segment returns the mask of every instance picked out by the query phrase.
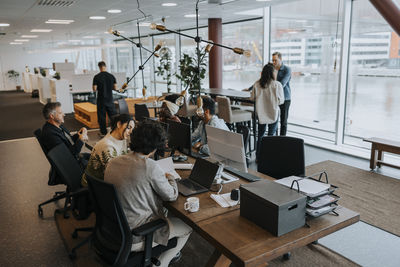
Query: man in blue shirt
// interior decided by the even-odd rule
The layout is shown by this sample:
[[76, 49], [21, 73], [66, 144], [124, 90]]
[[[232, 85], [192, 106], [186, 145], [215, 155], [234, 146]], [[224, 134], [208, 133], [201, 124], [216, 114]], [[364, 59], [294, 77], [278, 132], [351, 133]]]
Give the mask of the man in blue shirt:
[[291, 101], [291, 90], [290, 86], [291, 74], [291, 69], [287, 66], [282, 63], [282, 56], [280, 52], [274, 52], [272, 55], [273, 64], [278, 72], [277, 76], [277, 80], [282, 84], [284, 92], [284, 98], [285, 100], [283, 104], [279, 106], [280, 108], [280, 135], [285, 137], [287, 130], [287, 121], [289, 112], [289, 108]]

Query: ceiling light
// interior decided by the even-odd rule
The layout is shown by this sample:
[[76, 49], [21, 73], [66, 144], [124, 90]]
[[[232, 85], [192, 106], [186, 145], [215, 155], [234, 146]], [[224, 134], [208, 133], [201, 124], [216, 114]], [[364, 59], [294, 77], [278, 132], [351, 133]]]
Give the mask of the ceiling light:
[[[184, 17], [189, 18], [190, 18], [196, 17], [196, 14], [186, 14], [188, 15], [184, 15]], [[197, 16], [200, 17], [200, 15]]]
[[175, 3], [163, 3], [162, 6], [169, 7], [177, 6], [177, 4]]
[[82, 40], [68, 40], [68, 42], [80, 42]]
[[87, 39], [98, 38], [95, 36], [85, 36], [81, 38]]
[[47, 33], [52, 31], [52, 29], [33, 29], [29, 32], [38, 32]]
[[39, 36], [37, 35], [21, 35], [22, 38], [36, 38]]
[[27, 39], [16, 39], [13, 41], [18, 42], [29, 42], [29, 40]]
[[103, 20], [107, 18], [103, 16], [102, 16], [90, 16], [89, 19], [94, 20]]
[[73, 20], [62, 20], [54, 19], [50, 19], [48, 20], [44, 23], [49, 24], [69, 24], [75, 21]]
[[111, 9], [106, 12], [116, 14], [118, 13], [121, 13], [122, 11], [118, 9]]
[[16, 42], [10, 42], [11, 45], [21, 45], [24, 43]]
[[[110, 34], [110, 32], [108, 31], [103, 32], [106, 34]], [[117, 31], [120, 33], [125, 33], [125, 31]]]
[[258, 2], [269, 2], [273, 0], [271, 0], [255, 0]]
[[147, 27], [148, 27], [152, 24], [149, 22], [142, 22], [138, 24], [140, 25], [138, 26]]
[[0, 27], [7, 27], [11, 25], [8, 23], [0, 23]]
[[295, 34], [299, 32], [297, 31], [290, 31], [287, 33], [291, 34]]

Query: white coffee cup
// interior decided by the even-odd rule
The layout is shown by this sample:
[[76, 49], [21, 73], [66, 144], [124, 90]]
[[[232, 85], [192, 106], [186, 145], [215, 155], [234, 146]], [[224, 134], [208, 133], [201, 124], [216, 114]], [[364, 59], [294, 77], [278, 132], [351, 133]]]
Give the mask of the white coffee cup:
[[186, 199], [188, 200], [184, 203], [184, 209], [190, 212], [197, 212], [199, 209], [199, 198], [197, 197], [190, 197]]

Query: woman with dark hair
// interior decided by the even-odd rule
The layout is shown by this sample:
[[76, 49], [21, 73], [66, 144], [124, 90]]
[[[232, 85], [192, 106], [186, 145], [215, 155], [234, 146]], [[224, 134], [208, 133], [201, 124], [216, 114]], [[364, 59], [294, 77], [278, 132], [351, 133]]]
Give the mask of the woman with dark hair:
[[177, 122], [181, 122], [181, 121], [176, 115], [179, 109], [179, 106], [176, 104], [170, 101], [166, 100], [164, 100], [161, 107], [159, 114], [160, 121], [163, 122], [167, 122], [168, 120], [172, 120]]
[[[111, 131], [95, 145], [90, 156], [85, 172], [98, 179], [103, 179], [106, 166], [109, 160], [120, 155], [126, 154], [128, 150], [127, 141], [134, 127], [134, 122], [132, 117], [128, 114], [118, 114], [120, 115], [113, 116], [111, 122]], [[87, 186], [86, 174], [83, 174], [81, 182], [82, 186]]]
[[[167, 219], [168, 225], [155, 232], [153, 242], [157, 244], [166, 245], [171, 238], [177, 237], [177, 246], [167, 251], [160, 255], [159, 260], [162, 266], [167, 266], [170, 262], [180, 251], [185, 244], [192, 230], [192, 229], [179, 219], [171, 216], [167, 217], [166, 210], [163, 206], [163, 201], [175, 201], [178, 196], [178, 188], [173, 176], [163, 171], [156, 161], [150, 158], [154, 154], [156, 150], [164, 147], [166, 140], [166, 133], [160, 124], [153, 122], [144, 121], [137, 126], [131, 135], [131, 142], [130, 147], [132, 152], [122, 156], [112, 159], [107, 166], [104, 177], [104, 181], [114, 184], [116, 189], [123, 209], [129, 224], [132, 229], [159, 218]], [[144, 249], [143, 238], [133, 236], [133, 240], [132, 251], [141, 251]]]
[[260, 79], [253, 85], [253, 89], [251, 95], [255, 101], [256, 107], [256, 111], [258, 118], [258, 140], [256, 156], [258, 157], [259, 147], [261, 143], [261, 140], [265, 133], [266, 127], [268, 124], [268, 136], [272, 136], [276, 134], [278, 123], [279, 109], [279, 105], [284, 102], [284, 97], [283, 88], [280, 82], [276, 81], [277, 76], [277, 72], [273, 65], [274, 64], [269, 63], [263, 67]]

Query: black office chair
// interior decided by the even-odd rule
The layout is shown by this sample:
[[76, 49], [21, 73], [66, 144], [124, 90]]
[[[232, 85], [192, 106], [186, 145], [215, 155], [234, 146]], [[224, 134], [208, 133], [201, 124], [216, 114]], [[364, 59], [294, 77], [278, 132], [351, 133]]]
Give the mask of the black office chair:
[[127, 104], [124, 98], [120, 98], [122, 99], [118, 99], [119, 114], [129, 114], [129, 109]]
[[[169, 240], [167, 246], [158, 245], [152, 249], [154, 231], [168, 224], [162, 219], [155, 220], [134, 229], [130, 229], [129, 225], [124, 212], [121, 206], [115, 187], [111, 184], [88, 176], [88, 180], [89, 190], [95, 206], [96, 220], [95, 230], [93, 234], [93, 245], [98, 256], [107, 263], [113, 266], [152, 266], [152, 264], [159, 265], [158, 256], [163, 252], [169, 249], [176, 247], [177, 243], [177, 239], [173, 238]], [[144, 251], [136, 252], [131, 252], [132, 240], [132, 235], [140, 236], [144, 237], [145, 242]]]
[[150, 117], [150, 114], [148, 109], [146, 105], [147, 104], [136, 104], [134, 105], [135, 111], [135, 117], [136, 121], [141, 121], [145, 119]]
[[88, 202], [88, 188], [81, 188], [80, 184], [83, 171], [79, 163], [78, 162], [63, 142], [55, 147], [50, 150], [47, 155], [49, 160], [63, 180], [63, 183], [67, 185], [66, 195], [66, 199], [63, 211], [64, 213], [64, 217], [67, 218], [68, 216], [67, 211], [71, 209], [75, 218], [80, 219], [84, 219], [88, 217], [90, 213], [90, 210]]
[[[51, 167], [49, 171], [49, 178], [48, 185], [53, 185], [62, 184], [61, 178], [57, 177], [57, 174], [54, 167], [52, 165], [47, 156], [47, 152], [48, 152], [42, 143], [41, 138], [41, 130], [40, 128], [36, 130], [35, 129], [34, 134], [43, 152], [46, 157], [51, 165]], [[66, 197], [66, 191], [56, 191], [52, 198], [46, 201], [39, 204], [38, 207], [38, 215], [43, 218], [43, 211], [42, 206], [43, 206], [50, 203], [55, 202]]]
[[258, 163], [258, 171], [277, 179], [287, 177], [292, 175], [301, 176], [305, 175], [304, 143], [302, 139], [284, 136], [267, 136], [262, 138]]

